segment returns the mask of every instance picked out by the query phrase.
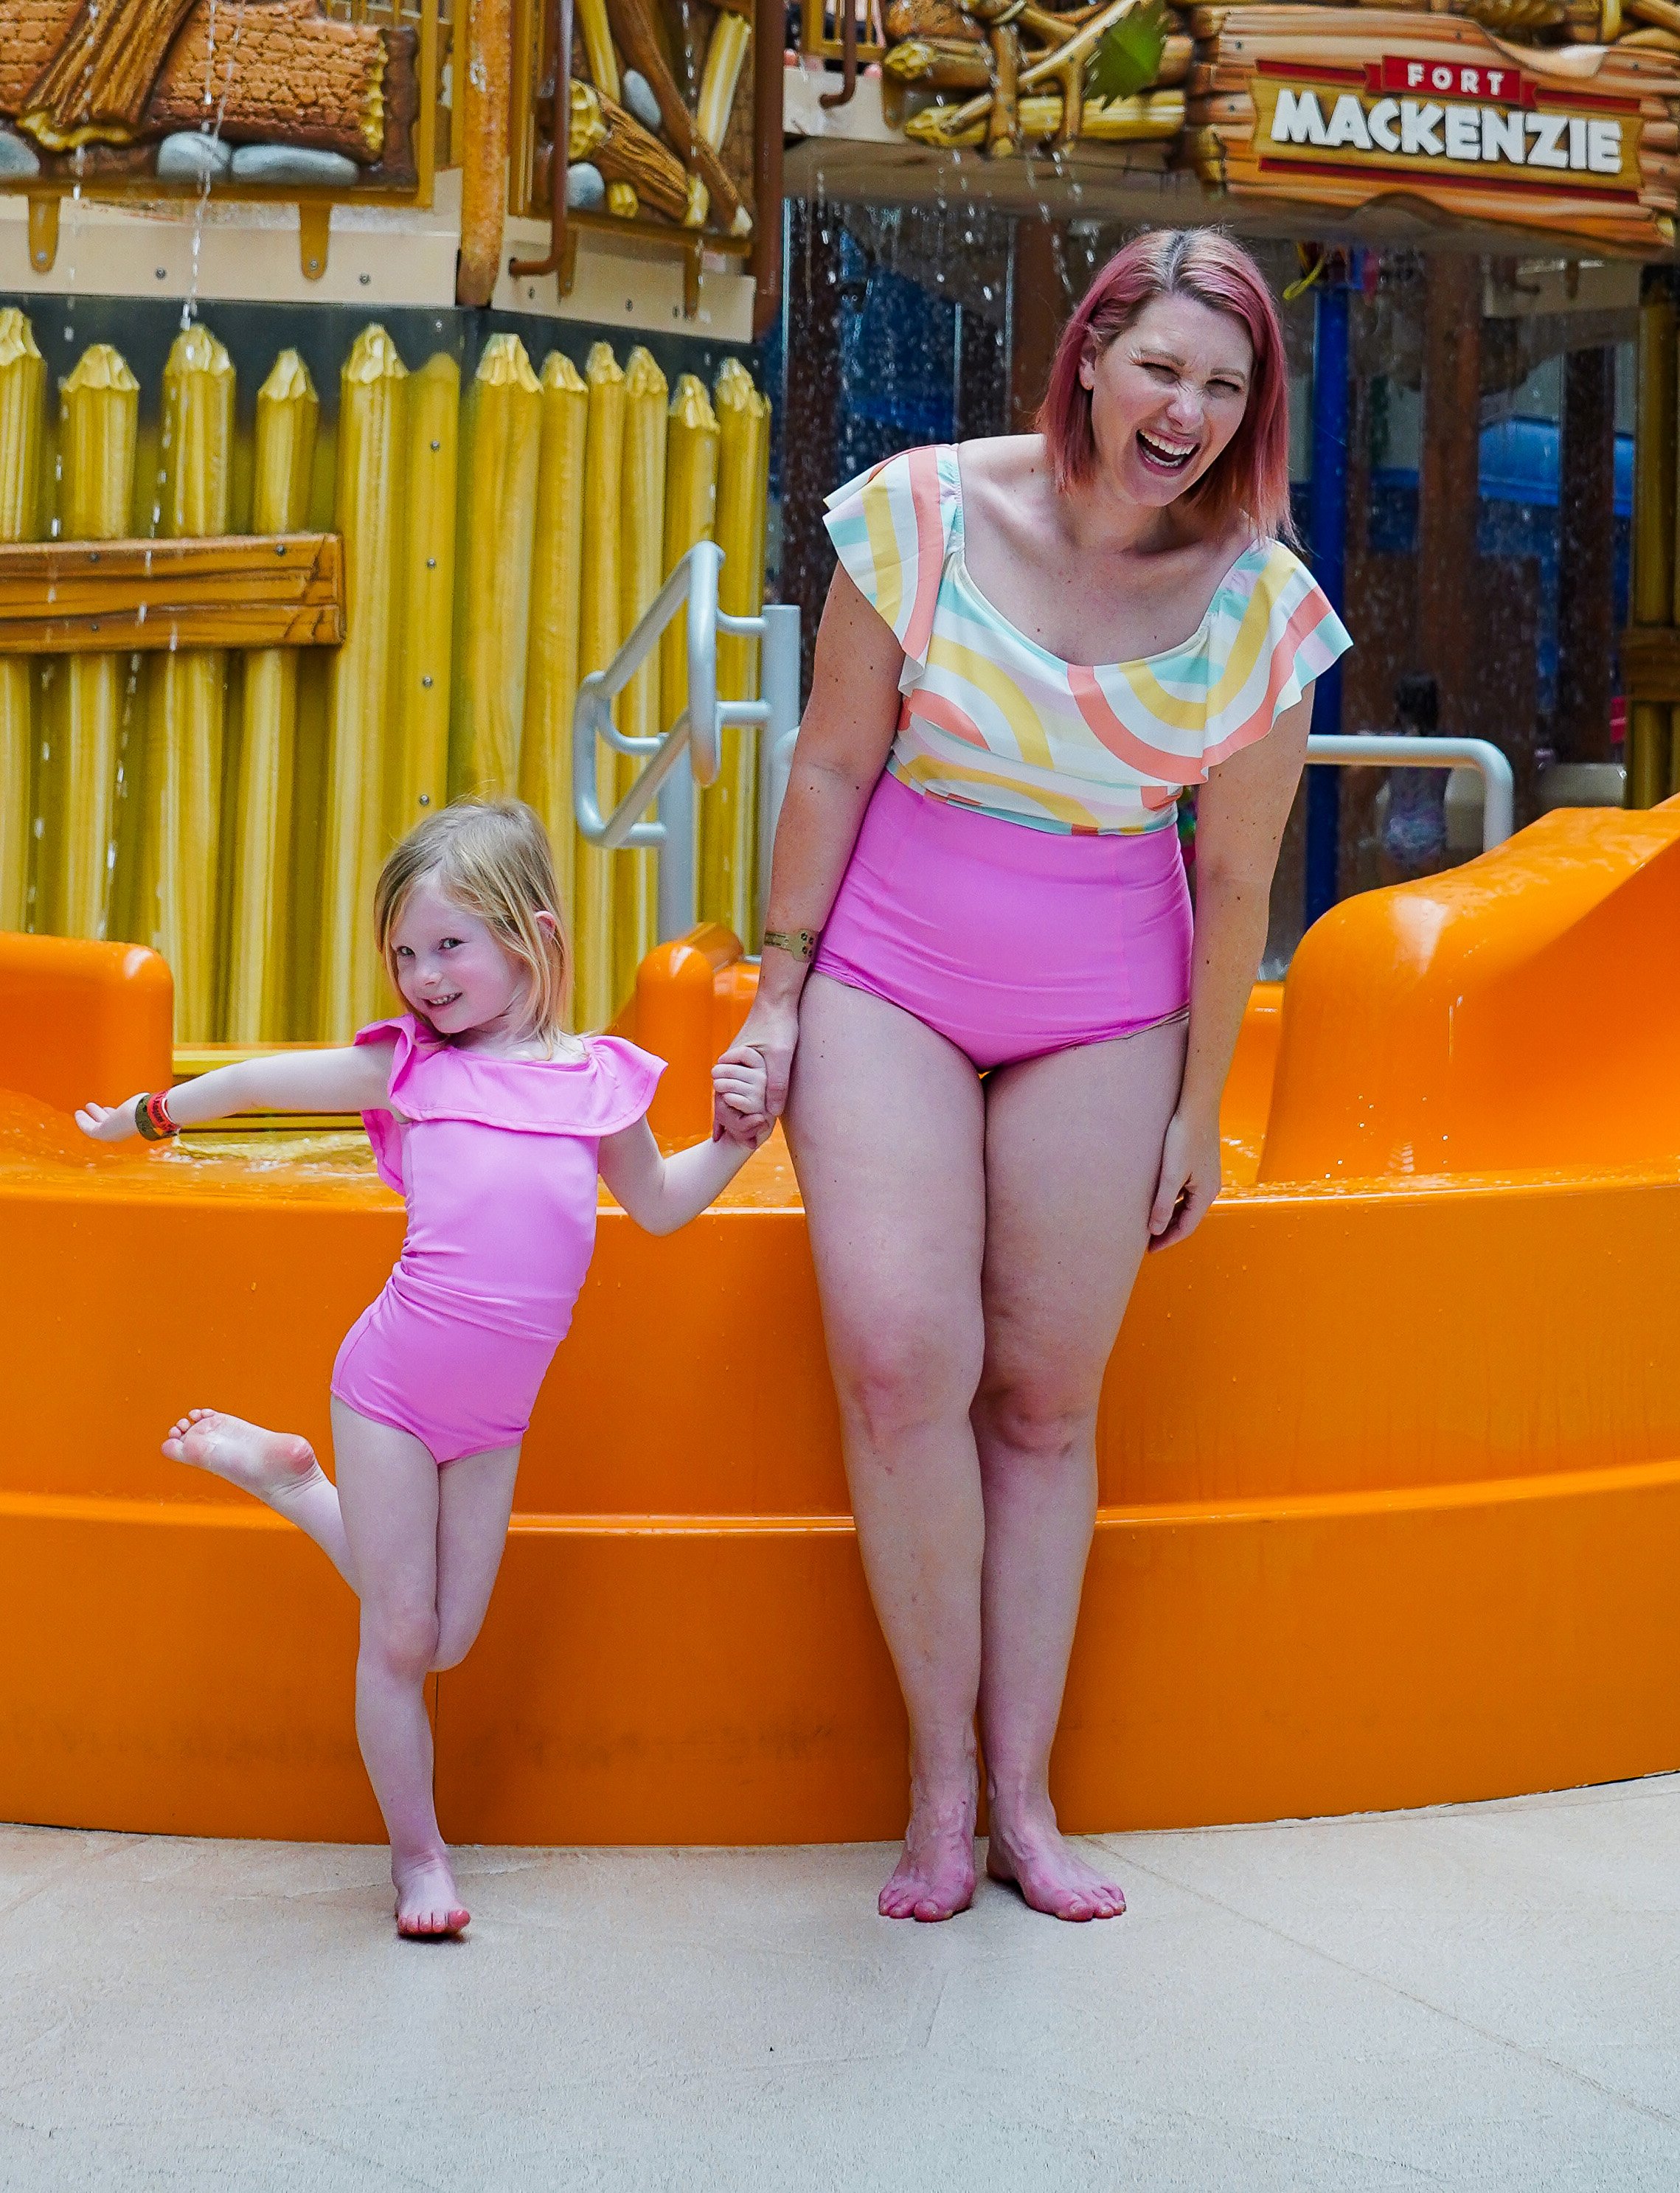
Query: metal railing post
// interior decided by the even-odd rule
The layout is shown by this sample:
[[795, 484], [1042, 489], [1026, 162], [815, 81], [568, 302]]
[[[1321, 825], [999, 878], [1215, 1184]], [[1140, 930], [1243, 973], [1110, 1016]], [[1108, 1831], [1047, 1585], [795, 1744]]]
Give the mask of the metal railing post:
[[[641, 847], [658, 850], [657, 926], [661, 942], [682, 936], [697, 920], [696, 787], [711, 785], [719, 773], [722, 725], [776, 726], [760, 741], [760, 777], [762, 799], [766, 786], [765, 753], [790, 744], [797, 727], [800, 655], [798, 608], [775, 605], [758, 617], [735, 617], [718, 607], [718, 578], [725, 558], [714, 542], [702, 540], [680, 559], [610, 664], [580, 684], [573, 720], [573, 804], [577, 828], [586, 841], [608, 850]], [[627, 737], [611, 719], [612, 701], [648, 658], [679, 609], [685, 615], [688, 705], [661, 738]], [[720, 632], [761, 641], [761, 699], [717, 698], [717, 641]], [[643, 770], [609, 816], [602, 816], [596, 786], [597, 741], [646, 761]], [[657, 801], [657, 820], [639, 820]], [[773, 808], [780, 809], [780, 784], [773, 785]]]
[[797, 604], [767, 604], [763, 612], [765, 636], [761, 650], [761, 693], [768, 712], [760, 741], [759, 758], [758, 911], [762, 929], [767, 904], [774, 839], [800, 724], [800, 610]]

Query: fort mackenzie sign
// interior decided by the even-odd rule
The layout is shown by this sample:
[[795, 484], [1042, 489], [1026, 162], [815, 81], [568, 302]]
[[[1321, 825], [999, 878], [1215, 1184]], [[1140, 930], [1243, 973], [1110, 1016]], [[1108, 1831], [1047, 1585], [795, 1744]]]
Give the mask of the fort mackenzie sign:
[[1190, 116], [1198, 167], [1228, 192], [1351, 209], [1391, 193], [1419, 198], [1463, 217], [1591, 236], [1604, 243], [1648, 251], [1673, 241], [1680, 68], [1668, 52], [1617, 47], [1513, 48], [1458, 16], [1280, 7], [1232, 9], [1224, 15], [1209, 60], [1198, 70]]

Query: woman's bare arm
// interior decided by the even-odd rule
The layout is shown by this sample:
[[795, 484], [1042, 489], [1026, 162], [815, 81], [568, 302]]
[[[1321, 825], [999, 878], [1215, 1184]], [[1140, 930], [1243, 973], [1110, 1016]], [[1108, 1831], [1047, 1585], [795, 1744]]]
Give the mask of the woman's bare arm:
[[[903, 653], [888, 627], [841, 567], [835, 569], [817, 634], [811, 694], [803, 717], [776, 836], [765, 926], [772, 930], [820, 930], [828, 918], [872, 792], [886, 764], [897, 724]], [[809, 964], [771, 946], [763, 954], [758, 997], [739, 1040], [762, 1051], [767, 1067], [770, 1117], [783, 1110], [797, 1028], [798, 1004]]]
[[1168, 1131], [1151, 1228], [1153, 1246], [1165, 1246], [1188, 1235], [1218, 1194], [1220, 1182], [1218, 1115], [1220, 1099], [1267, 936], [1271, 885], [1279, 849], [1304, 762], [1313, 700], [1310, 688], [1302, 700], [1280, 715], [1270, 734], [1213, 769], [1198, 801], [1196, 823], [1196, 907], [1188, 1051], [1178, 1104]]
[[[169, 1114], [178, 1126], [190, 1127], [244, 1111], [347, 1112], [381, 1108], [388, 1103], [389, 1077], [394, 1050], [394, 1039], [342, 1048], [278, 1052], [213, 1070], [168, 1092]], [[77, 1112], [77, 1123], [90, 1137], [106, 1142], [122, 1141], [137, 1131], [134, 1119], [135, 1096], [112, 1108], [91, 1102]]]

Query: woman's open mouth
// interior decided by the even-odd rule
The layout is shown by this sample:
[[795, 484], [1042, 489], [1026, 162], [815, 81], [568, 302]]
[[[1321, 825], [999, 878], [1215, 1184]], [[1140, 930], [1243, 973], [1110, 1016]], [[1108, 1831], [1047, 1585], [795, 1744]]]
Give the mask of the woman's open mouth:
[[1184, 443], [1155, 435], [1140, 429], [1135, 438], [1144, 462], [1148, 469], [1166, 477], [1179, 476], [1186, 469], [1196, 454], [1197, 444], [1194, 442]]

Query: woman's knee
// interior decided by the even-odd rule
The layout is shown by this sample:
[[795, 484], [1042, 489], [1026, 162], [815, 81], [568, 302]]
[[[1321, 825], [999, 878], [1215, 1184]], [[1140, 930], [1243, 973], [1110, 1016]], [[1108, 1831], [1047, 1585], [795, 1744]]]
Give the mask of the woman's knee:
[[419, 1604], [364, 1604], [362, 1617], [362, 1647], [364, 1657], [371, 1657], [382, 1671], [397, 1680], [420, 1681], [433, 1669], [439, 1646], [439, 1626], [435, 1608]]
[[1081, 1381], [1063, 1381], [1035, 1371], [1013, 1375], [988, 1376], [982, 1382], [973, 1410], [982, 1446], [1048, 1466], [1087, 1457], [1093, 1446], [1098, 1394]]
[[933, 1425], [962, 1420], [973, 1401], [983, 1364], [983, 1344], [978, 1324], [971, 1343], [960, 1335], [923, 1331], [878, 1330], [851, 1334], [834, 1354], [834, 1378], [842, 1412], [850, 1428], [872, 1446], [886, 1446]]

